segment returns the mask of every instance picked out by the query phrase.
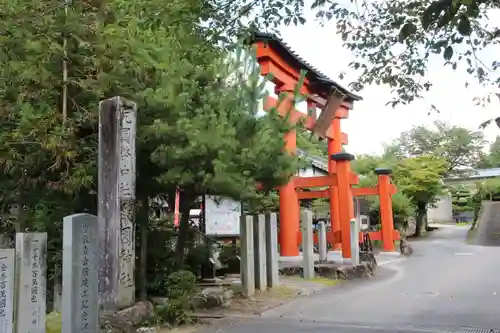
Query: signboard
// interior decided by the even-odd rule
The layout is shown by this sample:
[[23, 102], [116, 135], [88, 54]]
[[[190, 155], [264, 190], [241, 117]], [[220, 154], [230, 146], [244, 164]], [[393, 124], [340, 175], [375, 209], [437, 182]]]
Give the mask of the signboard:
[[207, 195], [205, 198], [205, 231], [206, 235], [227, 236], [239, 236], [240, 232], [239, 228], [240, 224], [241, 210], [241, 202], [229, 198], [217, 196], [211, 196]]

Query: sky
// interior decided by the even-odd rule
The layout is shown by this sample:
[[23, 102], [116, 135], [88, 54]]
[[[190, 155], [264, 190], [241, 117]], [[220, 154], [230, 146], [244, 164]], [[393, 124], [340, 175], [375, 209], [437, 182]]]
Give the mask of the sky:
[[[430, 92], [426, 93], [425, 98], [414, 102], [406, 106], [398, 106], [394, 108], [385, 105], [391, 98], [390, 88], [386, 86], [369, 86], [359, 93], [364, 100], [356, 103], [350, 113], [349, 119], [343, 120], [342, 130], [348, 134], [349, 140], [347, 151], [354, 154], [380, 154], [383, 150], [383, 145], [398, 137], [402, 131], [406, 131], [415, 125], [430, 124], [437, 119], [478, 131], [479, 124], [490, 118], [500, 116], [500, 102], [494, 101], [485, 108], [474, 104], [473, 98], [486, 94], [486, 90], [473, 82], [473, 78], [466, 73], [464, 66], [456, 71], [444, 67], [442, 57], [439, 56], [431, 60], [427, 77], [434, 85]], [[353, 60], [353, 55], [347, 50], [342, 47], [342, 41], [336, 33], [335, 23], [331, 22], [322, 27], [314, 18], [313, 13], [306, 13], [307, 21], [305, 25], [284, 27], [280, 30], [282, 37], [286, 43], [304, 59], [319, 70], [342, 85], [347, 87], [348, 81], [338, 80], [339, 74], [344, 71], [349, 76], [355, 75], [348, 67], [348, 63]], [[490, 126], [484, 130], [485, 138], [490, 141], [494, 140], [496, 135], [500, 135], [500, 129], [495, 126]], [[500, 48], [491, 48], [479, 56], [487, 63], [491, 63], [495, 53], [499, 54]], [[435, 105], [442, 112], [428, 115], [431, 103]], [[493, 13], [490, 19], [496, 18], [500, 23], [500, 13]], [[465, 88], [466, 80], [473, 84]]]

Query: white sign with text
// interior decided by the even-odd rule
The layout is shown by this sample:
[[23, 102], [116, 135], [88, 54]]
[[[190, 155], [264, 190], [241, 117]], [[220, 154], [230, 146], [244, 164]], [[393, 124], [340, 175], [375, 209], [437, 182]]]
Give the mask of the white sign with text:
[[229, 198], [217, 196], [207, 196], [205, 198], [205, 232], [207, 235], [226, 236], [239, 236], [240, 232], [241, 202]]

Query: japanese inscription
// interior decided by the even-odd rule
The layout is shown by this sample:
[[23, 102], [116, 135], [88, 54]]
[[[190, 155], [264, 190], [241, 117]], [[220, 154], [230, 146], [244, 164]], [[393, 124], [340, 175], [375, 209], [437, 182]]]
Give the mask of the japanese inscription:
[[118, 181], [119, 180], [118, 189], [120, 231], [119, 242], [119, 277], [120, 303], [125, 304], [133, 302], [135, 292], [134, 285], [135, 245], [135, 180], [136, 160], [135, 147], [136, 125], [136, 114], [134, 109], [123, 105], [120, 117], [121, 121], [119, 141], [120, 148]]
[[135, 145], [136, 123], [135, 119], [136, 115], [133, 109], [124, 107], [121, 111], [120, 119], [121, 117], [119, 143], [120, 148], [119, 151], [119, 173], [118, 177], [119, 181], [119, 198], [131, 198], [135, 197]]
[[136, 137], [137, 108], [135, 103], [117, 96], [100, 102], [99, 135], [99, 187], [98, 194], [99, 258], [101, 264], [99, 268], [99, 298], [100, 306], [105, 310], [113, 311], [133, 304], [135, 292], [134, 287], [135, 246], [134, 223], [135, 217]]
[[81, 241], [82, 245], [82, 270], [81, 274], [82, 278], [81, 281], [80, 302], [81, 308], [80, 319], [81, 331], [88, 329], [89, 325], [89, 298], [89, 248], [90, 242], [89, 227], [88, 223], [82, 223], [81, 235], [82, 239]]
[[34, 333], [45, 331], [46, 301], [45, 297], [46, 293], [46, 267], [47, 233], [20, 233], [16, 235], [16, 249], [20, 267], [20, 290], [18, 308], [18, 317], [25, 319], [18, 323], [18, 332], [21, 333], [27, 332]]
[[15, 251], [12, 249], [0, 249], [0, 333], [13, 333], [13, 313], [14, 279], [14, 273]]
[[63, 312], [62, 310], [63, 322], [62, 333], [70, 333], [74, 332], [89, 333], [93, 333], [98, 331], [98, 288], [97, 284], [98, 274], [98, 241], [95, 235], [98, 229], [97, 221], [97, 217], [89, 214], [75, 214], [64, 218], [63, 241]]
[[[6, 263], [2, 262], [0, 265], [0, 318], [2, 318], [6, 316], [7, 294], [7, 272], [8, 266]], [[3, 261], [8, 258], [4, 257], [0, 257], [0, 260]]]

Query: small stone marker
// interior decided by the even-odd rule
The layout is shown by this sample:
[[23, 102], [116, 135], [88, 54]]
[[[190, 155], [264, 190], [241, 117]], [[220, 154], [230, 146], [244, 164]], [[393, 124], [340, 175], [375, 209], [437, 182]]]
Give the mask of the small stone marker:
[[267, 277], [267, 283], [268, 287], [274, 287], [279, 285], [279, 270], [278, 247], [278, 238], [277, 217], [277, 213], [266, 214], [266, 255]]
[[307, 279], [311, 279], [315, 277], [314, 266], [314, 255], [313, 248], [314, 242], [313, 238], [312, 211], [308, 210], [301, 211], [302, 244], [303, 252], [303, 278]]
[[253, 215], [254, 246], [255, 278], [255, 286], [257, 290], [263, 291], [267, 290], [267, 274], [266, 251], [266, 246], [265, 239], [266, 241], [265, 229], [266, 219], [264, 214]]
[[327, 243], [326, 226], [325, 222], [322, 221], [317, 224], [319, 224], [318, 237], [319, 258], [319, 262], [323, 262], [327, 260]]
[[354, 218], [350, 220], [350, 224], [351, 254], [352, 264], [355, 265], [359, 265], [360, 263], [359, 250], [359, 227], [358, 220]]
[[98, 240], [96, 236], [98, 232], [98, 222], [96, 216], [88, 214], [77, 214], [64, 217], [63, 224], [63, 279], [62, 322], [62, 333], [95, 333], [99, 332], [98, 315], [99, 306], [98, 295]]
[[243, 291], [245, 296], [253, 296], [255, 293], [255, 289], [254, 248], [253, 239], [254, 241], [253, 228], [253, 216], [249, 215], [243, 215], [240, 220], [240, 246], [241, 258], [240, 262], [241, 268], [241, 276]]
[[17, 297], [17, 309], [16, 313], [17, 323], [17, 333], [45, 333], [46, 317], [46, 271], [47, 249], [47, 233], [16, 233], [16, 257], [19, 274], [19, 291]]
[[137, 109], [136, 104], [120, 97], [114, 97], [100, 102], [99, 121], [98, 204], [100, 249], [99, 293], [101, 307], [106, 311], [113, 311], [133, 304], [135, 297], [134, 270], [135, 262], [135, 196], [136, 160], [135, 146]]
[[15, 249], [0, 249], [0, 333], [13, 333], [14, 331], [13, 319], [14, 307], [15, 259]]

